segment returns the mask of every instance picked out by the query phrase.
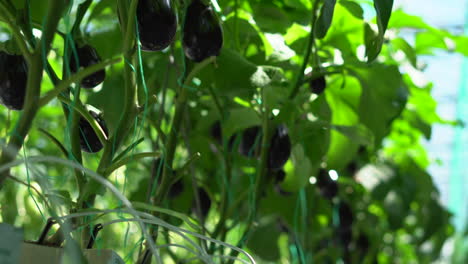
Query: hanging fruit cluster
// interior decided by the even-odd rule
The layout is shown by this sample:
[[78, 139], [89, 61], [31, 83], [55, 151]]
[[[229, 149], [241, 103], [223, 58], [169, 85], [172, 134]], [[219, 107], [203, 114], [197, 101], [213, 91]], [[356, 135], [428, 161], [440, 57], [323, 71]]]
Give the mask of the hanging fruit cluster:
[[[182, 44], [186, 57], [196, 62], [200, 62], [205, 59], [211, 56], [218, 56], [222, 47], [223, 40], [221, 24], [212, 7], [206, 4], [201, 0], [193, 0], [187, 8], [185, 16], [183, 28], [183, 37]], [[177, 29], [177, 17], [175, 9], [170, 0], [139, 0], [137, 10], [138, 34], [142, 50], [147, 51], [159, 51], [168, 47], [174, 40]]]

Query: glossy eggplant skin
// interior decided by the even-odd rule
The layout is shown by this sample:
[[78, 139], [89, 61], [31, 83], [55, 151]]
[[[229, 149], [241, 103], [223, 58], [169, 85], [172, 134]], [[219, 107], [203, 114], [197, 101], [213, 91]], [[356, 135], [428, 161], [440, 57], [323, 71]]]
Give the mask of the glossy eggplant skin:
[[320, 76], [320, 77], [310, 80], [309, 84], [311, 92], [315, 94], [319, 95], [323, 93], [326, 87], [326, 81], [325, 76]]
[[[76, 55], [72, 50], [70, 58], [70, 68], [71, 72], [76, 73], [79, 68], [85, 68], [101, 62], [101, 59], [95, 48], [90, 45], [85, 45], [76, 48]], [[90, 89], [95, 87], [104, 81], [106, 74], [104, 68], [82, 79], [81, 84], [82, 88]], [[78, 57], [78, 63], [76, 60]]]
[[177, 28], [177, 18], [175, 10], [170, 0], [138, 0], [137, 13], [138, 29], [141, 46], [143, 51], [159, 51], [164, 49], [172, 43], [176, 34]]
[[[82, 150], [89, 153], [95, 153], [101, 150], [103, 146], [98, 137], [89, 123], [85, 118], [81, 117], [79, 121], [80, 137], [80, 145]], [[91, 110], [89, 112], [91, 115], [98, 123], [104, 132], [107, 137], [108, 135], [108, 130], [105, 122], [98, 113]]]
[[337, 196], [339, 189], [337, 182], [332, 180], [329, 175], [328, 171], [324, 169], [320, 169], [317, 177], [317, 181], [316, 185], [318, 188], [321, 195], [325, 198], [329, 200], [331, 200], [336, 196]]
[[183, 46], [186, 57], [195, 62], [200, 62], [209, 57], [214, 56], [218, 56], [223, 44], [223, 40], [222, 29], [218, 18], [214, 12], [211, 6], [205, 5], [199, 0], [193, 0], [191, 4], [188, 6], [185, 18], [183, 37]]
[[288, 130], [286, 126], [281, 124], [277, 126], [272, 137], [270, 141], [270, 148], [268, 156], [268, 165], [269, 169], [277, 170], [282, 168], [289, 158], [291, 154], [291, 143], [290, 138], [288, 134]]
[[26, 61], [22, 55], [11, 55], [3, 51], [0, 51], [0, 103], [4, 105], [8, 108], [12, 110], [22, 110], [23, 108], [26, 91], [28, 68]]

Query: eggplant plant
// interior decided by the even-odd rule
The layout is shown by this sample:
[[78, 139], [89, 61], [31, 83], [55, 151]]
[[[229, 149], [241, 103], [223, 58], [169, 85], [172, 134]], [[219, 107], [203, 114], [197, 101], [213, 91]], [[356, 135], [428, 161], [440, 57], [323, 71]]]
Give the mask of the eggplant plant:
[[[393, 1], [266, 0], [116, 0], [48, 1], [1, 0], [0, 5], [0, 41], [0, 54], [0, 224], [21, 227], [18, 235], [23, 243], [58, 248], [71, 263], [85, 263], [88, 248], [112, 250], [129, 263], [430, 263], [438, 258], [444, 243], [454, 232], [450, 213], [439, 201], [437, 189], [427, 171], [430, 162], [422, 144], [423, 137], [430, 138], [430, 126], [445, 121], [436, 114], [430, 84], [415, 82], [422, 72], [421, 56], [441, 47], [437, 43], [454, 42], [454, 51], [467, 54], [466, 36], [452, 34], [431, 26], [393, 6]], [[412, 44], [399, 33], [408, 26], [417, 28], [418, 43]], [[364, 10], [375, 9], [375, 19], [364, 19]], [[14, 253], [19, 247], [0, 248], [0, 252]], [[402, 64], [412, 69], [403, 72]], [[51, 229], [48, 220], [57, 224]]]

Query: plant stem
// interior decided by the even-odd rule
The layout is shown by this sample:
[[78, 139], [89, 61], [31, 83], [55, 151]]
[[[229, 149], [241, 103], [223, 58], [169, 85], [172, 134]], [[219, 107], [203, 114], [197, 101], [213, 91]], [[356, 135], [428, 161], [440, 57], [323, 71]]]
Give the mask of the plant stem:
[[59, 95], [58, 98], [61, 102], [68, 105], [69, 106], [88, 122], [97, 136], [100, 141], [104, 143], [107, 142], [107, 138], [103, 130], [99, 124], [88, 111], [84, 105], [80, 102], [73, 102], [71, 99], [61, 95]]
[[[310, 25], [310, 30], [309, 37], [303, 61], [300, 69], [296, 76], [296, 78], [293, 85], [289, 99], [293, 99], [297, 94], [299, 90], [303, 83], [303, 79], [305, 70], [307, 67], [310, 57], [313, 47], [314, 49], [315, 39], [315, 33], [314, 35], [316, 21], [317, 19], [317, 15], [318, 7], [320, 0], [315, 0], [312, 9], [312, 15]], [[313, 65], [316, 66], [318, 65]]]
[[81, 3], [78, 8], [76, 19], [73, 25], [71, 32], [73, 36], [76, 36], [78, 33], [79, 35], [79, 28], [83, 19], [83, 18], [87, 11], [93, 0], [86, 0], [86, 1]]
[[[65, 6], [61, 0], [50, 0], [48, 8], [48, 15], [46, 18], [45, 29], [43, 32], [41, 40], [31, 57], [29, 63], [29, 67], [26, 92], [23, 112], [14, 129], [13, 134], [10, 138], [7, 146], [3, 148], [0, 158], [0, 166], [14, 160], [24, 142], [24, 140], [30, 129], [39, 108], [39, 98], [40, 94], [43, 70], [45, 66], [43, 62], [47, 55], [50, 48], [59, 21], [63, 10]], [[10, 173], [7, 171], [0, 174], [0, 189], [1, 189], [5, 180]]]
[[[173, 183], [173, 180], [169, 178], [172, 174], [173, 170], [173, 162], [177, 145], [177, 140], [185, 111], [187, 101], [188, 93], [187, 89], [192, 82], [193, 78], [205, 67], [214, 61], [216, 57], [210, 57], [195, 65], [186, 78], [182, 78], [181, 83], [179, 87], [178, 96], [176, 101], [175, 112], [170, 132], [167, 138], [165, 150], [166, 150], [163, 161], [164, 163], [161, 179], [161, 183], [156, 193], [153, 203], [155, 205], [160, 204], [166, 196], [170, 187]], [[141, 260], [143, 255], [147, 254], [148, 249], [141, 251], [139, 259]], [[153, 236], [157, 237], [157, 231], [153, 231]], [[146, 264], [151, 262], [151, 258], [144, 263]]]
[[[251, 231], [253, 224], [257, 217], [258, 210], [261, 198], [262, 198], [264, 187], [265, 189], [267, 167], [271, 133], [270, 120], [270, 110], [269, 106], [265, 104], [264, 88], [262, 88], [262, 98], [261, 102], [262, 116], [262, 141], [260, 157], [260, 161], [258, 165], [257, 171], [257, 175], [254, 187], [254, 197], [253, 212], [247, 221], [247, 224], [244, 232], [240, 240], [236, 246], [242, 248]], [[238, 251], [231, 251], [230, 257], [237, 257], [239, 253]], [[235, 261], [231, 259], [228, 263], [231, 264]]]
[[169, 177], [172, 173], [172, 167], [175, 154], [175, 150], [177, 145], [177, 139], [185, 111], [187, 100], [188, 93], [187, 88], [191, 83], [193, 79], [198, 73], [201, 70], [206, 66], [214, 61], [215, 57], [210, 57], [195, 66], [184, 81], [182, 85], [179, 90], [179, 94], [176, 103], [176, 108], [172, 124], [171, 130], [168, 136], [166, 146], [166, 154], [164, 158], [165, 165], [163, 170], [162, 179], [160, 187], [157, 192], [155, 197], [154, 204], [159, 204], [166, 195], [169, 188], [170, 181]]
[[[121, 27], [123, 34], [124, 41], [123, 46], [125, 66], [124, 67], [124, 77], [125, 83], [123, 109], [122, 115], [115, 131], [112, 133], [104, 147], [103, 153], [96, 172], [104, 177], [107, 177], [106, 172], [108, 168], [111, 164], [115, 153], [125, 139], [128, 132], [132, 125], [131, 119], [133, 121], [138, 111], [135, 100], [136, 96], [136, 90], [134, 74], [131, 64], [135, 51], [135, 24], [134, 13], [135, 15], [138, 0], [133, 0], [128, 8], [126, 1], [122, 0], [119, 0], [118, 3], [121, 20]], [[78, 203], [82, 205], [85, 208], [91, 206], [94, 202], [99, 185], [94, 181], [90, 181], [86, 184], [84, 193], [78, 199]], [[128, 16], [128, 14], [134, 14]]]

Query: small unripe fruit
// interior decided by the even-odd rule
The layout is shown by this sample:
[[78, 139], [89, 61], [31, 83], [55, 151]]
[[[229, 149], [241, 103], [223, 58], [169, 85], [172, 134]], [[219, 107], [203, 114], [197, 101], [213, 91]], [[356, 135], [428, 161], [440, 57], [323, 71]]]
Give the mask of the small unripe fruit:
[[315, 94], [319, 95], [323, 93], [326, 87], [326, 82], [325, 75], [324, 77], [323, 75], [316, 78], [310, 80], [309, 84], [311, 92]]

